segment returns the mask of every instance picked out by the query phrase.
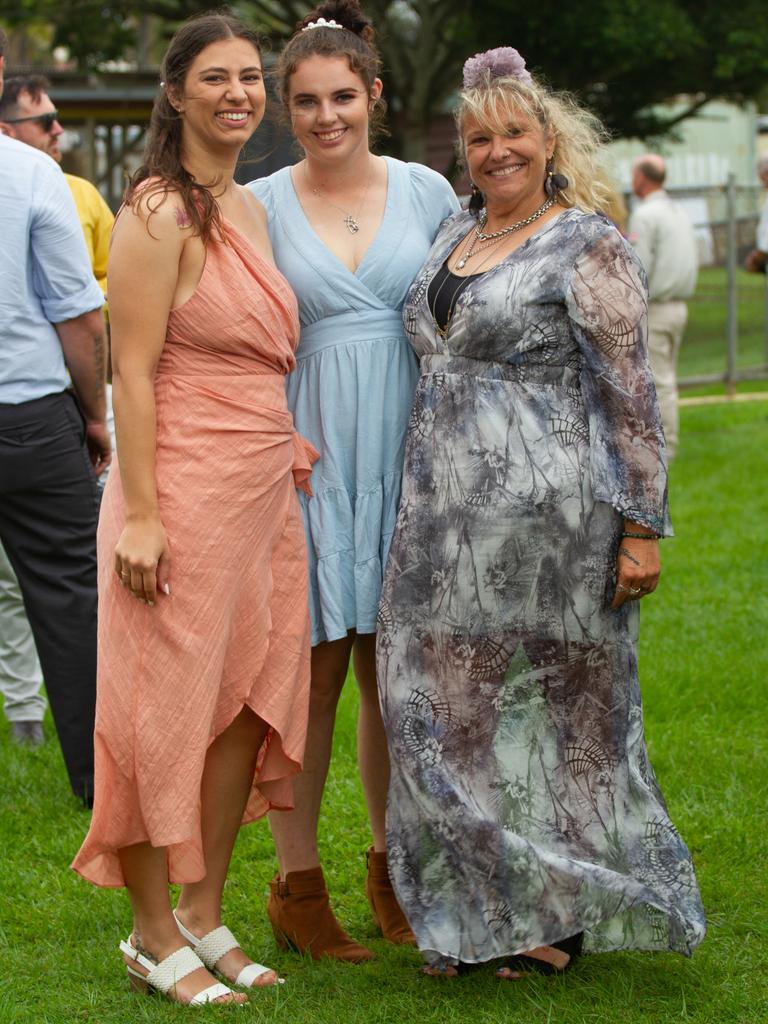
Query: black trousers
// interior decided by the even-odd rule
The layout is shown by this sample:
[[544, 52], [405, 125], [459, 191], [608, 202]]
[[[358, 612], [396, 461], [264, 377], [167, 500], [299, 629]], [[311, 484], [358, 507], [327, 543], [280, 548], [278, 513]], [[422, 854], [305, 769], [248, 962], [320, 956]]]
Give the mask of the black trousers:
[[51, 709], [72, 788], [85, 803], [93, 801], [93, 738], [95, 707], [97, 598], [96, 577], [96, 531], [99, 497], [95, 478], [86, 451], [84, 422], [73, 395], [64, 392], [16, 405], [0, 404], [0, 539], [16, 572], [38, 652]]

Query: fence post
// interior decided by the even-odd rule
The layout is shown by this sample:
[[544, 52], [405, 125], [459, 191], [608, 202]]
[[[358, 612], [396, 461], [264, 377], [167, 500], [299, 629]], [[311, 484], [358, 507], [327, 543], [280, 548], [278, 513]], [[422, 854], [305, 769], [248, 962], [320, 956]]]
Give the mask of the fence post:
[[731, 172], [727, 176], [726, 189], [727, 238], [727, 352], [726, 379], [726, 395], [733, 396], [736, 391], [736, 364], [738, 340], [738, 303], [736, 279], [737, 257], [736, 204], [735, 174]]

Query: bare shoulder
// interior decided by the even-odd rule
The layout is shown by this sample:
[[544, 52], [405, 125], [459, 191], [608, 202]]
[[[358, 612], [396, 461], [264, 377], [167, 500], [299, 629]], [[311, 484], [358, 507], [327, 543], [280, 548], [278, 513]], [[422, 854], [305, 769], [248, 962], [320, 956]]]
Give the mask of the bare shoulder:
[[179, 192], [158, 180], [146, 183], [118, 213], [114, 230], [114, 239], [129, 238], [138, 243], [143, 238], [149, 246], [153, 242], [173, 248], [181, 245], [194, 234], [193, 225]]
[[238, 186], [238, 190], [241, 197], [244, 202], [245, 208], [249, 213], [258, 223], [261, 228], [266, 229], [268, 224], [268, 219], [266, 209], [249, 188], [242, 186]]

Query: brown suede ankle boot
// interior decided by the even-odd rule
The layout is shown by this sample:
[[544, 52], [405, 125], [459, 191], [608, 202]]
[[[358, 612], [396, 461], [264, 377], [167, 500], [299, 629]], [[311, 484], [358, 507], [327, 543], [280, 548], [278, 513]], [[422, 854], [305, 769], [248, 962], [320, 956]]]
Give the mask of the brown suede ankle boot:
[[387, 857], [385, 852], [378, 853], [371, 846], [366, 854], [368, 869], [366, 884], [366, 892], [374, 918], [379, 926], [385, 939], [393, 944], [404, 945], [416, 945], [416, 939], [397, 901], [390, 879], [387, 866]]
[[288, 873], [283, 883], [277, 875], [270, 883], [270, 895], [267, 905], [267, 912], [278, 946], [283, 948], [291, 947], [302, 953], [309, 953], [315, 961], [325, 957], [356, 963], [374, 959], [373, 953], [350, 938], [344, 931], [335, 917], [330, 906], [329, 897], [321, 867]]

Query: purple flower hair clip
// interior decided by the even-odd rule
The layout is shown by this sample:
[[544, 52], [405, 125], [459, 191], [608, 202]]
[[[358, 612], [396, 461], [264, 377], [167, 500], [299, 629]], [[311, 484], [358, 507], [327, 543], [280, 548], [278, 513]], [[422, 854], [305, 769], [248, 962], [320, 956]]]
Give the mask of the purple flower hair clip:
[[487, 72], [491, 79], [501, 77], [511, 77], [527, 84], [532, 83], [532, 77], [526, 68], [526, 62], [516, 49], [509, 47], [498, 47], [473, 56], [467, 59], [463, 67], [463, 89], [472, 89], [484, 83]]

